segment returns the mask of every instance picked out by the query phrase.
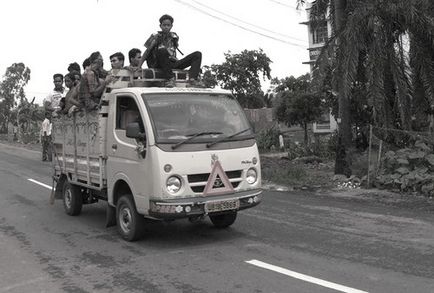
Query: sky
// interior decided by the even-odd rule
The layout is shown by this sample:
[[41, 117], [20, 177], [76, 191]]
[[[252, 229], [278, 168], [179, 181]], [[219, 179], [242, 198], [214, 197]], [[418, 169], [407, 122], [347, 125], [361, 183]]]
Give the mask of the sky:
[[[100, 51], [104, 59], [104, 69], [110, 69], [109, 55], [121, 50], [127, 59], [124, 65], [128, 65], [128, 51], [132, 48], [144, 49], [144, 43], [149, 36], [159, 30], [159, 17], [164, 14], [171, 14], [174, 18], [173, 31], [180, 35], [179, 48], [185, 54], [198, 50], [203, 53], [202, 65], [220, 64], [225, 61], [224, 52], [239, 53], [244, 50], [262, 50], [271, 60], [271, 77], [285, 78], [292, 75], [296, 77], [309, 72], [309, 66], [301, 63], [308, 60], [308, 35], [307, 26], [299, 24], [307, 19], [305, 11], [296, 9], [296, 0], [121, 0], [11, 0], [0, 2], [0, 75], [2, 80], [7, 68], [14, 63], [23, 62], [31, 71], [31, 79], [25, 88], [26, 96], [30, 101], [34, 96], [39, 104], [54, 87], [52, 77], [54, 73], [66, 74], [69, 63], [76, 62], [80, 64], [94, 51]], [[262, 83], [265, 91], [270, 82], [266, 81]]]

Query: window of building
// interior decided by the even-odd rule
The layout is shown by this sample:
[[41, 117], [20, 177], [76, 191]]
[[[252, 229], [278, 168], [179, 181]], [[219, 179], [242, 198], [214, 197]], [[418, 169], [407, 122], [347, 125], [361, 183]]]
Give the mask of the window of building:
[[312, 30], [313, 42], [313, 44], [318, 44], [326, 42], [328, 38], [328, 32], [327, 23], [324, 23]]

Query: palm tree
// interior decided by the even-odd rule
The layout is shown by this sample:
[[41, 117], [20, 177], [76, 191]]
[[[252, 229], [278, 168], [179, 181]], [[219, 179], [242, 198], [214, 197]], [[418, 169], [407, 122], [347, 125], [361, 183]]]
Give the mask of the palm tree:
[[[345, 150], [350, 146], [351, 132], [351, 124], [349, 112], [353, 89], [361, 86], [365, 89], [369, 104], [372, 108], [371, 124], [386, 128], [396, 128], [404, 130], [411, 130], [415, 128], [414, 118], [423, 116], [424, 112], [418, 105], [434, 105], [434, 5], [431, 0], [317, 0], [312, 3], [311, 14], [311, 21], [315, 25], [327, 11], [333, 28], [332, 36], [323, 49], [317, 61], [319, 82], [324, 79], [327, 71], [332, 72], [332, 83], [339, 101], [340, 135]], [[300, 4], [304, 4], [305, 0], [298, 0]], [[414, 94], [417, 89], [417, 100]]]

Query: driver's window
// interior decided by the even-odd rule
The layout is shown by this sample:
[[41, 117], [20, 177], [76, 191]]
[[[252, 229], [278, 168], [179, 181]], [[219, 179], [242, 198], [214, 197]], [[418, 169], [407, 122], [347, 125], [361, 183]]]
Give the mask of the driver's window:
[[126, 130], [128, 123], [134, 122], [138, 122], [141, 128], [141, 131], [144, 132], [143, 121], [140, 115], [140, 112], [136, 102], [133, 97], [127, 96], [117, 96], [116, 113], [116, 129], [121, 130]]

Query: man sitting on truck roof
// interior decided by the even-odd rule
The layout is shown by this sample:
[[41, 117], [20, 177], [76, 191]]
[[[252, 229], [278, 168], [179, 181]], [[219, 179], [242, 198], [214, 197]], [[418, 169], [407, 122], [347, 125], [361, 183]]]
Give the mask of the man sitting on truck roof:
[[146, 59], [149, 68], [158, 68], [162, 70], [164, 78], [168, 80], [164, 84], [168, 87], [174, 87], [175, 85], [174, 75], [172, 69], [184, 69], [190, 66], [189, 75], [189, 86], [199, 87], [203, 87], [203, 83], [198, 80], [201, 65], [202, 55], [199, 51], [194, 52], [181, 59], [177, 59], [176, 52], [178, 50], [178, 44], [179, 38], [177, 34], [171, 31], [174, 20], [172, 16], [165, 14], [159, 18], [161, 31], [151, 35], [145, 43], [146, 50], [142, 56], [139, 65], [140, 68]]

